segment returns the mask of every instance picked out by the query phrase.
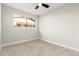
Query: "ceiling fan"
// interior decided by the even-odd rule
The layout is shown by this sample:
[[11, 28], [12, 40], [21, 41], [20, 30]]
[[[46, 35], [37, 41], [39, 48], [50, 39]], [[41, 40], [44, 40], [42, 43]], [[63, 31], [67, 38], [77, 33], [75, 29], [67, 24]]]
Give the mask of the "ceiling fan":
[[37, 9], [41, 6], [46, 7], [44, 8], [49, 8], [49, 5], [48, 5], [44, 3], [40, 3], [34, 8]]

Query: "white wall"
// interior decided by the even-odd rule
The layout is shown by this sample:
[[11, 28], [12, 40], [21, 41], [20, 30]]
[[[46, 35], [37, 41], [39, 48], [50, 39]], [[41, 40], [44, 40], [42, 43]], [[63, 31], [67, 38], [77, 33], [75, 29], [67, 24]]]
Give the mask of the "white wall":
[[[2, 5], [2, 44], [8, 44], [9, 43], [21, 41], [25, 40], [29, 41], [29, 39], [39, 38], [38, 37], [38, 31], [37, 22], [37, 18], [35, 16], [25, 12], [15, 9], [8, 7], [4, 5]], [[15, 14], [24, 16], [31, 17], [36, 20], [36, 27], [34, 28], [23, 28], [21, 29], [14, 27], [13, 22], [13, 17]]]
[[0, 50], [1, 48], [1, 3], [0, 5]]
[[52, 42], [60, 44], [66, 46], [71, 47], [71, 48], [79, 50], [79, 4], [68, 4], [64, 6], [55, 10], [48, 14], [40, 18], [39, 24], [39, 28], [41, 37], [41, 39]]

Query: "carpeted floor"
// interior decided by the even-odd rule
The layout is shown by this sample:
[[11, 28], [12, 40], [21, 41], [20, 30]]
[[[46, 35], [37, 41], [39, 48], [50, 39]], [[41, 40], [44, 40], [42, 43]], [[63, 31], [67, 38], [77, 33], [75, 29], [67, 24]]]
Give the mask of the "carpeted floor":
[[28, 42], [15, 45], [4, 47], [3, 47], [1, 52], [0, 53], [2, 56], [79, 56], [79, 52], [73, 51], [69, 49], [55, 45], [41, 40], [35, 40]]

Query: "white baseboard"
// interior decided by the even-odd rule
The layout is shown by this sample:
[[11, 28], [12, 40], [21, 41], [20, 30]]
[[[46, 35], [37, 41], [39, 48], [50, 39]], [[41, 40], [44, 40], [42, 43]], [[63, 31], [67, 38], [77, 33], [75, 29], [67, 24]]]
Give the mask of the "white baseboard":
[[44, 39], [41, 40], [45, 41], [56, 45], [63, 47], [70, 49], [74, 51], [75, 51], [79, 52], [79, 49], [74, 48], [69, 46], [58, 43], [49, 41]]
[[31, 38], [33, 39], [23, 40], [15, 42], [8, 43], [6, 44], [2, 44], [1, 47], [4, 47], [13, 45], [22, 43], [27, 42], [38, 39], [40, 38]]

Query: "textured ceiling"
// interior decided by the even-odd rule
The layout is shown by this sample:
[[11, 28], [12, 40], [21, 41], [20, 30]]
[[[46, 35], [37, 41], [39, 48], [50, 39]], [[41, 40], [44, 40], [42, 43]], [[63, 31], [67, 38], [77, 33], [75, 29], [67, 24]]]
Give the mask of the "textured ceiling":
[[44, 15], [49, 12], [64, 5], [63, 3], [46, 3], [51, 7], [47, 8], [46, 8], [42, 6], [41, 6], [37, 9], [35, 9], [35, 8], [38, 3], [7, 3], [3, 4], [6, 5], [10, 7], [18, 9], [23, 11], [26, 12], [30, 13], [34, 15], [40, 15], [40, 16]]

